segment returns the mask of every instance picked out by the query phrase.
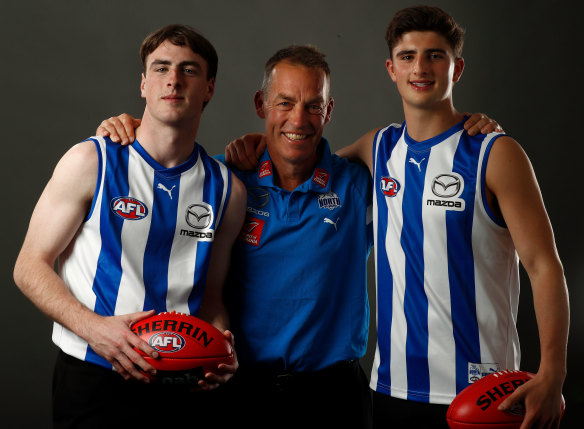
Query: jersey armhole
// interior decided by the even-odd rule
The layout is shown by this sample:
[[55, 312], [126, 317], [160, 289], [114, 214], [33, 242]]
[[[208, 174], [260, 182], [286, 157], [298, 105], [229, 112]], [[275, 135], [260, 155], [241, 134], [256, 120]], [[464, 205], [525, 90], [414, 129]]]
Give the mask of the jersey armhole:
[[96, 148], [98, 159], [98, 168], [96, 186], [94, 192], [90, 209], [84, 220], [85, 223], [90, 219], [93, 213], [98, 195], [101, 185], [102, 173], [103, 163], [102, 152], [101, 147], [97, 139], [93, 138], [89, 138], [84, 141], [93, 141]]
[[496, 139], [502, 136], [505, 136], [505, 134], [498, 134], [491, 139], [487, 145], [484, 154], [482, 162], [481, 171], [481, 178], [480, 176], [481, 184], [481, 192], [482, 204], [486, 213], [493, 222], [500, 227], [507, 228], [506, 222], [501, 217], [501, 219], [496, 216], [491, 209], [487, 201], [486, 196], [486, 173], [487, 165], [491, 149]]

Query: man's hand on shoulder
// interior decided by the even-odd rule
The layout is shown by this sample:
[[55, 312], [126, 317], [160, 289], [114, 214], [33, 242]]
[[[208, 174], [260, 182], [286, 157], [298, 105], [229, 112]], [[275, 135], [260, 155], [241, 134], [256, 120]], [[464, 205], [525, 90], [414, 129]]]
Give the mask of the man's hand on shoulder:
[[114, 142], [124, 145], [133, 143], [135, 139], [135, 129], [141, 124], [141, 120], [133, 117], [125, 113], [124, 113], [116, 117], [110, 117], [109, 119], [105, 119], [99, 126], [96, 131], [96, 136], [109, 137]]
[[257, 168], [258, 162], [266, 147], [266, 138], [265, 134], [259, 133], [249, 133], [230, 142], [225, 149], [225, 162], [230, 165], [242, 171], [250, 171]]
[[486, 115], [482, 113], [476, 113], [472, 114], [468, 113], [464, 113], [464, 115], [471, 115], [464, 124], [464, 128], [470, 136], [474, 136], [480, 134], [487, 134], [493, 132], [504, 132], [502, 128], [495, 120], [490, 118]]

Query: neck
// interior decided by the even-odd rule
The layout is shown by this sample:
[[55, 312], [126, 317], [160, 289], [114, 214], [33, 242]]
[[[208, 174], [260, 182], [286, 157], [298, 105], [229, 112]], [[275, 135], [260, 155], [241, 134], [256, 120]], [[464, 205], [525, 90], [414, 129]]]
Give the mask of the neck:
[[275, 184], [285, 190], [292, 191], [305, 182], [312, 176], [318, 160], [318, 156], [316, 154], [314, 159], [302, 161], [304, 162], [293, 163], [276, 157], [271, 159], [275, 170], [274, 173]]
[[439, 106], [434, 106], [426, 108], [415, 106], [409, 106], [404, 103], [404, 112], [408, 131], [408, 135], [417, 141], [423, 141], [436, 136], [447, 130], [462, 120], [464, 115], [457, 112], [453, 105], [451, 99]]
[[275, 174], [276, 184], [283, 189], [291, 192], [311, 177], [314, 170], [314, 167], [309, 171], [304, 169], [298, 170], [293, 171], [285, 166], [284, 167], [284, 171], [274, 163], [275, 169]]
[[155, 120], [145, 112], [141, 124], [136, 130], [136, 138], [151, 157], [166, 168], [170, 168], [179, 165], [187, 160], [193, 152], [198, 125], [191, 123], [174, 125], [162, 124]]

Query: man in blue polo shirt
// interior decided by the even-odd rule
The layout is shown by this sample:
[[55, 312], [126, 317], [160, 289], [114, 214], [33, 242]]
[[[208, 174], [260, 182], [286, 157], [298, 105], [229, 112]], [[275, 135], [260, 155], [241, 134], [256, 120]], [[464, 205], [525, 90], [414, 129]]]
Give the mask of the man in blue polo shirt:
[[331, 154], [328, 142], [322, 136], [324, 126], [330, 121], [334, 103], [330, 95], [330, 71], [322, 53], [309, 46], [290, 46], [277, 52], [266, 63], [262, 88], [254, 95], [257, 115], [264, 120], [267, 146], [255, 171], [235, 171], [248, 190], [247, 218], [234, 250], [226, 301], [235, 336], [241, 370], [232, 385], [247, 398], [245, 409], [255, 408], [259, 414], [271, 410], [265, 421], [277, 427], [296, 418], [294, 425], [306, 426], [309, 417], [309, 425], [363, 427], [368, 425], [370, 408], [366, 377], [359, 364], [359, 359], [365, 354], [368, 330], [369, 310], [366, 286], [366, 264], [372, 241], [370, 222], [370, 179], [366, 169]]

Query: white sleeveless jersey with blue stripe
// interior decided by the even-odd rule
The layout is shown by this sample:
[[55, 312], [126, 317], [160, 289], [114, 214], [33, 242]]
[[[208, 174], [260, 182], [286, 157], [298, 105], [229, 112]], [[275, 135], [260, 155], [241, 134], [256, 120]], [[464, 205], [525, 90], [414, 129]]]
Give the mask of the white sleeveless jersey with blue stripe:
[[379, 392], [403, 399], [442, 404], [449, 404], [457, 393], [484, 375], [502, 369], [518, 369], [520, 356], [516, 322], [519, 294], [518, 258], [508, 229], [492, 215], [485, 200], [485, 173], [488, 156], [494, 140], [501, 134], [493, 134], [471, 137], [464, 131], [462, 122], [430, 140], [417, 142], [409, 137], [405, 125], [392, 125], [379, 131], [375, 137], [373, 149], [374, 173], [374, 232], [377, 292], [377, 343], [371, 378], [371, 388]]
[[[157, 163], [138, 143], [125, 147], [99, 137], [93, 137], [99, 158], [98, 180], [90, 212], [74, 239], [59, 259], [60, 274], [76, 298], [90, 309], [103, 316], [119, 315], [151, 309], [197, 314], [203, 295], [214, 236], [223, 216], [230, 190], [230, 172], [225, 166], [207, 155], [202, 147], [195, 143], [193, 153], [187, 161], [175, 167], [166, 168]], [[111, 364], [94, 352], [87, 342], [56, 322], [53, 331], [53, 342], [69, 355], [110, 368]]]

